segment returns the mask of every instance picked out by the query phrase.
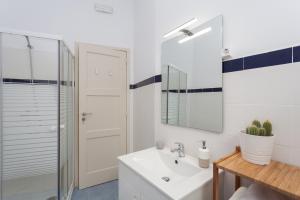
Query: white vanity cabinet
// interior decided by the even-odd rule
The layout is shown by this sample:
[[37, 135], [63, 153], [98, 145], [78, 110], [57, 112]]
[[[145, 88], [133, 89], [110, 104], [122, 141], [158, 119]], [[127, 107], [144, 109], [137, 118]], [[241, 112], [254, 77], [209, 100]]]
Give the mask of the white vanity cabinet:
[[120, 162], [119, 163], [119, 200], [171, 200], [155, 188], [149, 183], [125, 165]]
[[170, 149], [157, 150], [156, 148], [151, 148], [136, 152], [119, 157], [119, 200], [212, 200], [212, 166], [206, 169], [199, 168], [197, 159], [188, 155], [179, 158], [177, 154], [171, 152]]

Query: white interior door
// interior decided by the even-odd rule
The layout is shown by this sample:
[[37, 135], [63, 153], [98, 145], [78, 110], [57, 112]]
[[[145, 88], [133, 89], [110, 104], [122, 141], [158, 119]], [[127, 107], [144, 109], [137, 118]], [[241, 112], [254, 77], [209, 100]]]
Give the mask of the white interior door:
[[127, 69], [126, 52], [111, 49], [89, 44], [79, 44], [79, 185], [80, 189], [117, 179], [117, 157], [126, 153], [127, 145]]

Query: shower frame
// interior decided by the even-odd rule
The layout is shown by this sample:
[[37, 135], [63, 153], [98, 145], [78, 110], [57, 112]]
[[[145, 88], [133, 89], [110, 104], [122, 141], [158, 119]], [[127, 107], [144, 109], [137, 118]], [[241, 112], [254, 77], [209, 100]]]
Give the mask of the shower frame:
[[[57, 134], [57, 200], [70, 200], [74, 186], [75, 178], [75, 173], [74, 169], [75, 165], [75, 141], [75, 114], [74, 116], [75, 108], [75, 59], [74, 55], [70, 49], [63, 40], [62, 36], [48, 34], [14, 30], [10, 29], [0, 28], [0, 106], [0, 146], [1, 144], [0, 151], [0, 196], [0, 200], [4, 199], [3, 198], [3, 188], [2, 184], [3, 170], [3, 144], [3, 140], [2, 111], [3, 103], [2, 99], [3, 93], [2, 88], [3, 80], [2, 71], [3, 67], [2, 58], [2, 34], [8, 34], [21, 36], [28, 37], [38, 38], [48, 40], [52, 40], [57, 41], [58, 52], [57, 58], [58, 61], [57, 66], [58, 66], [57, 70], [57, 128], [56, 126]], [[71, 114], [73, 125], [73, 145], [72, 143], [73, 157], [72, 161], [73, 169], [71, 188], [67, 188], [67, 197], [64, 199], [61, 198], [61, 148], [61, 120], [61, 115], [60, 117], [61, 109], [61, 87], [63, 82], [65, 82], [61, 80], [61, 70], [63, 66], [62, 55], [62, 47], [65, 47], [72, 58], [73, 63], [71, 76], [72, 76], [71, 84], [72, 90], [72, 116]]]

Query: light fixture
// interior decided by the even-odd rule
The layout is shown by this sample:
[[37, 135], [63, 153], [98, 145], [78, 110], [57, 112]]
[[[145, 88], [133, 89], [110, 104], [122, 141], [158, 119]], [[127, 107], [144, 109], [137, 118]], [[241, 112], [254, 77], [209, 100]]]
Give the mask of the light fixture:
[[210, 27], [206, 28], [196, 33], [191, 36], [188, 36], [184, 38], [177, 42], [181, 44], [188, 41], [200, 36], [207, 33], [211, 31], [212, 29], [213, 28]]
[[164, 35], [164, 38], [166, 38], [177, 33], [191, 25], [198, 21], [198, 19], [196, 18], [194, 18], [192, 19], [180, 26], [171, 31]]

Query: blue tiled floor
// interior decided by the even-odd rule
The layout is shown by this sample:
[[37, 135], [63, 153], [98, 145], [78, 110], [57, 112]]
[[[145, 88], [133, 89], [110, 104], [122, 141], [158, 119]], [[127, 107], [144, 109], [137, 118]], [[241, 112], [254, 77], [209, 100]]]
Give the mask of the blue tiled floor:
[[99, 185], [88, 188], [81, 190], [75, 189], [73, 193], [72, 200], [118, 200], [118, 181], [116, 180], [117, 181], [113, 181]]

